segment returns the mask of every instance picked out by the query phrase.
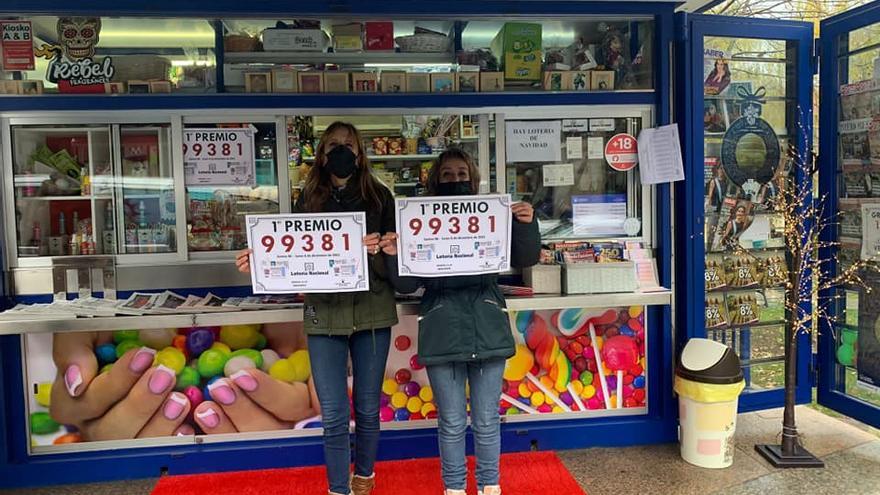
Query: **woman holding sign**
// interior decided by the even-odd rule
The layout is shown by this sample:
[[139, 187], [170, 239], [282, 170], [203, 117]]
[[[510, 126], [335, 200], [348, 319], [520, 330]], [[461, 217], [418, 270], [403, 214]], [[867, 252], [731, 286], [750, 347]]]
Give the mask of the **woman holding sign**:
[[[386, 256], [388, 270], [396, 289], [402, 293], [414, 292], [420, 285], [425, 287], [420, 309], [418, 357], [421, 363], [426, 365], [438, 408], [439, 426], [439, 441], [443, 478], [447, 495], [463, 495], [466, 484], [465, 436], [468, 415], [467, 411], [466, 382], [470, 385], [471, 422], [474, 433], [477, 484], [481, 495], [499, 495], [500, 421], [498, 407], [502, 391], [502, 380], [506, 359], [514, 355], [515, 347], [504, 299], [498, 286], [496, 274], [423, 279], [399, 276], [397, 262], [397, 235], [392, 232], [383, 235], [380, 245]], [[428, 194], [435, 196], [477, 195], [480, 180], [478, 170], [470, 156], [459, 149], [451, 149], [441, 154], [430, 171], [427, 183]], [[526, 267], [537, 263], [540, 250], [540, 235], [531, 204], [518, 203], [511, 206], [515, 221], [512, 225], [511, 266]]]
[[[322, 294], [306, 294], [303, 312], [313, 376], [322, 415], [325, 459], [331, 495], [370, 495], [375, 482], [373, 470], [378, 446], [380, 393], [391, 336], [390, 327], [398, 323], [394, 291], [389, 283], [379, 246], [380, 235], [394, 230], [394, 206], [392, 193], [374, 177], [370, 170], [359, 132], [351, 124], [335, 122], [324, 131], [316, 151], [315, 165], [310, 172], [302, 195], [294, 206], [294, 213], [366, 212], [368, 235], [364, 240], [369, 256], [369, 290], [361, 292]], [[352, 362], [353, 396], [356, 424], [354, 476], [350, 478], [350, 461], [348, 375], [348, 357]], [[240, 252], [236, 262], [240, 271], [250, 272], [250, 250]]]

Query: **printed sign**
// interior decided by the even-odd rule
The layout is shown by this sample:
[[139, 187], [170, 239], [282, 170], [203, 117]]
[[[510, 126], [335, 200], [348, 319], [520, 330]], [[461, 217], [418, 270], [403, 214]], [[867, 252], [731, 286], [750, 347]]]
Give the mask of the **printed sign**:
[[104, 93], [106, 83], [111, 83], [115, 70], [111, 57], [104, 57], [100, 60], [94, 59], [101, 29], [101, 18], [67, 17], [58, 18], [56, 27], [59, 44], [51, 45], [43, 44], [34, 54], [50, 61], [46, 78], [57, 85], [60, 93]]
[[506, 150], [508, 162], [559, 162], [561, 158], [561, 120], [553, 121], [511, 121], [506, 123]]
[[362, 291], [369, 290], [369, 280], [367, 276], [367, 253], [363, 241], [366, 231], [366, 221], [364, 212], [346, 213], [250, 215], [246, 217], [248, 244], [253, 251], [251, 258], [251, 274], [254, 293], [329, 293]]
[[32, 25], [30, 21], [0, 21], [0, 47], [2, 47], [2, 68], [7, 71], [30, 70], [35, 70], [35, 60], [33, 48], [33, 36]]
[[510, 268], [511, 204], [510, 195], [481, 195], [473, 196], [402, 198], [396, 200], [397, 231], [399, 236], [398, 266], [400, 274], [406, 276], [439, 277], [503, 272]]
[[578, 195], [572, 196], [573, 223], [575, 235], [593, 236], [606, 235], [625, 235], [624, 224], [627, 218], [627, 202], [625, 194], [610, 194], [608, 195]]
[[636, 138], [630, 134], [622, 133], [614, 136], [609, 140], [605, 147], [605, 159], [611, 168], [618, 171], [628, 171], [634, 168], [638, 162], [638, 147]]
[[874, 204], [861, 204], [862, 231], [863, 237], [862, 245], [861, 258], [865, 260], [875, 259], [880, 253], [880, 205]]
[[187, 186], [210, 185], [255, 185], [254, 132], [253, 128], [229, 128], [225, 129], [207, 128], [191, 128], [184, 130], [184, 158], [185, 182]]
[[569, 186], [574, 185], [574, 169], [573, 164], [546, 165], [543, 166], [543, 186], [546, 187]]

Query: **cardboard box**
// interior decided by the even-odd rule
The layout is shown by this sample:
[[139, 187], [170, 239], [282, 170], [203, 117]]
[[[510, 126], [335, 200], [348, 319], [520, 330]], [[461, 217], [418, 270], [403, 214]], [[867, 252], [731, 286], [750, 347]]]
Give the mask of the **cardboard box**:
[[543, 89], [546, 91], [565, 91], [570, 89], [570, 85], [571, 79], [568, 72], [560, 71], [547, 71], [543, 73]]
[[591, 71], [591, 89], [601, 91], [610, 91], [614, 90], [615, 84], [615, 71]]
[[348, 23], [350, 24], [336, 25], [332, 26], [333, 38], [333, 44], [336, 51], [359, 51], [363, 49], [363, 25], [360, 23]]
[[380, 22], [365, 22], [365, 50], [370, 51], [394, 51], [394, 33], [393, 22], [387, 21]]
[[353, 92], [358, 93], [367, 93], [378, 92], [378, 75], [374, 73], [352, 73], [352, 84]]
[[500, 92], [504, 91], [504, 76], [503, 72], [480, 72], [480, 92]]
[[381, 88], [381, 92], [386, 93], [398, 93], [407, 91], [407, 74], [404, 72], [395, 72], [383, 71], [380, 76]]
[[407, 73], [407, 92], [414, 93], [427, 93], [431, 91], [431, 78], [429, 73]]
[[479, 72], [458, 72], [456, 84], [459, 92], [478, 92], [480, 87], [480, 76]]
[[269, 72], [254, 72], [245, 74], [245, 91], [248, 93], [272, 93], [272, 74]]
[[573, 91], [589, 91], [591, 88], [591, 74], [587, 71], [573, 71], [568, 74], [570, 85], [569, 89]]
[[298, 81], [297, 72], [292, 70], [272, 70], [272, 91], [278, 93], [292, 93], [297, 92], [298, 86]]
[[349, 72], [333, 71], [324, 72], [324, 91], [330, 93], [347, 93], [351, 91], [350, 76]]
[[561, 281], [561, 272], [562, 270], [560, 265], [535, 265], [523, 269], [522, 274], [525, 285], [531, 287], [536, 294], [562, 294]]
[[283, 29], [271, 28], [265, 29], [262, 33], [262, 42], [264, 51], [289, 51], [312, 52], [321, 52], [326, 49], [328, 42], [328, 37], [324, 31], [320, 29]]
[[442, 93], [449, 93], [457, 91], [456, 82], [456, 74], [450, 72], [442, 73], [444, 72], [430, 73], [431, 87], [431, 92]]
[[499, 58], [505, 75], [505, 79], [515, 81], [540, 81], [542, 64], [542, 25], [533, 23], [527, 23], [507, 22], [502, 28], [491, 44], [491, 49]]
[[309, 71], [305, 72], [297, 72], [298, 82], [298, 89], [300, 93], [322, 93], [324, 90], [323, 72], [313, 71]]

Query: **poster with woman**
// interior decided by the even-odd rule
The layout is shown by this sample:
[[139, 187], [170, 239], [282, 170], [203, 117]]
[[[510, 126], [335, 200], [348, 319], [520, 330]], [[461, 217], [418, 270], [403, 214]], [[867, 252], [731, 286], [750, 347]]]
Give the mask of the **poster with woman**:
[[706, 48], [704, 51], [704, 65], [710, 68], [704, 83], [704, 95], [720, 95], [726, 90], [731, 81], [731, 76], [729, 64], [730, 57], [727, 53], [721, 50]]

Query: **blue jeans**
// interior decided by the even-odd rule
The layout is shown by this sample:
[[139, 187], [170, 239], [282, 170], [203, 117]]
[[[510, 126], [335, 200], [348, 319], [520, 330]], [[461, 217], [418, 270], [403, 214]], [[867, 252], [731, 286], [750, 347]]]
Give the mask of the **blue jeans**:
[[350, 492], [349, 482], [351, 455], [349, 428], [351, 412], [348, 393], [348, 358], [350, 353], [352, 362], [353, 388], [352, 393], [354, 405], [356, 426], [355, 437], [355, 475], [368, 477], [372, 475], [378, 446], [380, 425], [379, 414], [381, 388], [390, 344], [391, 332], [390, 327], [371, 331], [359, 331], [349, 337], [339, 336], [309, 335], [308, 346], [314, 381], [321, 409], [322, 417], [325, 461], [330, 491], [344, 495]]
[[500, 436], [500, 426], [499, 405], [505, 361], [502, 357], [478, 362], [457, 362], [428, 366], [427, 370], [438, 410], [439, 444], [443, 480], [446, 489], [464, 490], [466, 486], [466, 464], [465, 437], [467, 425], [467, 402], [465, 392], [465, 382], [470, 382], [471, 425], [473, 431], [476, 461], [476, 477], [478, 489], [499, 484]]

